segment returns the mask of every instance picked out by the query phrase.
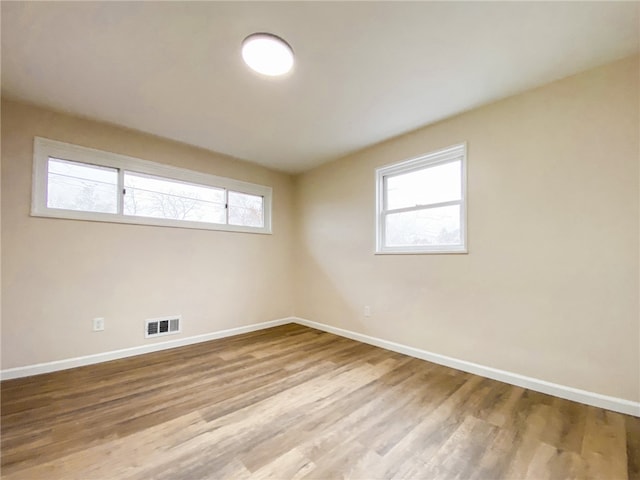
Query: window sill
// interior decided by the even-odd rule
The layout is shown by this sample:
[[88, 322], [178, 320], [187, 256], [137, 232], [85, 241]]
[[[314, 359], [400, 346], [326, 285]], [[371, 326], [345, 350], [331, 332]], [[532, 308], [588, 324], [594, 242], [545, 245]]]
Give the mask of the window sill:
[[398, 249], [400, 250], [392, 249], [378, 250], [373, 253], [376, 255], [444, 255], [448, 255], [452, 254], [456, 255], [469, 253], [467, 247], [458, 247], [460, 248], [450, 249], [430, 250], [414, 249], [410, 250], [404, 249]]
[[78, 211], [54, 209], [47, 209], [44, 211], [32, 210], [30, 216], [36, 217], [86, 221], [136, 225], [203, 230], [205, 230], [248, 233], [272, 235], [271, 228], [239, 226], [224, 224], [217, 224], [179, 220], [161, 219], [150, 217], [141, 217], [102, 213]]

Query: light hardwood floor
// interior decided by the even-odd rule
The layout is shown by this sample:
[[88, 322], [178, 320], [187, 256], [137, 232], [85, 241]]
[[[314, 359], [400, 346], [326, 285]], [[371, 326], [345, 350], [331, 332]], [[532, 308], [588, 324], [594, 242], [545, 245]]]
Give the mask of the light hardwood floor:
[[640, 419], [567, 401], [440, 366], [298, 325], [288, 325], [234, 337], [50, 374], [2, 382], [2, 479], [149, 479], [334, 478], [489, 479], [549, 478], [640, 479]]

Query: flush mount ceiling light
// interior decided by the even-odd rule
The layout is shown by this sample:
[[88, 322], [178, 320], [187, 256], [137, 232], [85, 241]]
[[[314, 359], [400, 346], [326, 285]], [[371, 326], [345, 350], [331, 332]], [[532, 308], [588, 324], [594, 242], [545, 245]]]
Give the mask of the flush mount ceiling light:
[[242, 44], [242, 56], [245, 63], [253, 70], [264, 75], [271, 76], [278, 76], [283, 75], [290, 71], [293, 66], [294, 60], [293, 51], [287, 42], [277, 36], [267, 33], [257, 33], [247, 36]]

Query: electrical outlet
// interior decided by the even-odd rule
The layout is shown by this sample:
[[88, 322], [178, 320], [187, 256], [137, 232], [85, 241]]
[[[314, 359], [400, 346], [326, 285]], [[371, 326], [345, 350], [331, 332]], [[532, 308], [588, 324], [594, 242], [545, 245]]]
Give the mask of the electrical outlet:
[[105, 328], [105, 319], [102, 317], [98, 318], [94, 318], [93, 321], [93, 331], [103, 331]]
[[371, 307], [367, 305], [368, 306], [364, 306], [364, 316], [366, 317], [370, 317], [371, 315]]

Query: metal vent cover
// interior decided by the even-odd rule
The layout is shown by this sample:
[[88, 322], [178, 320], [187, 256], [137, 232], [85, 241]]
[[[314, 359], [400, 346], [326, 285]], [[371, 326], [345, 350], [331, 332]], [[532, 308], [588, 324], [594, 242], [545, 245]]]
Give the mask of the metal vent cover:
[[172, 334], [176, 334], [181, 332], [181, 318], [180, 314], [175, 316], [169, 316], [160, 318], [148, 319], [145, 322], [145, 338], [167, 335]]

